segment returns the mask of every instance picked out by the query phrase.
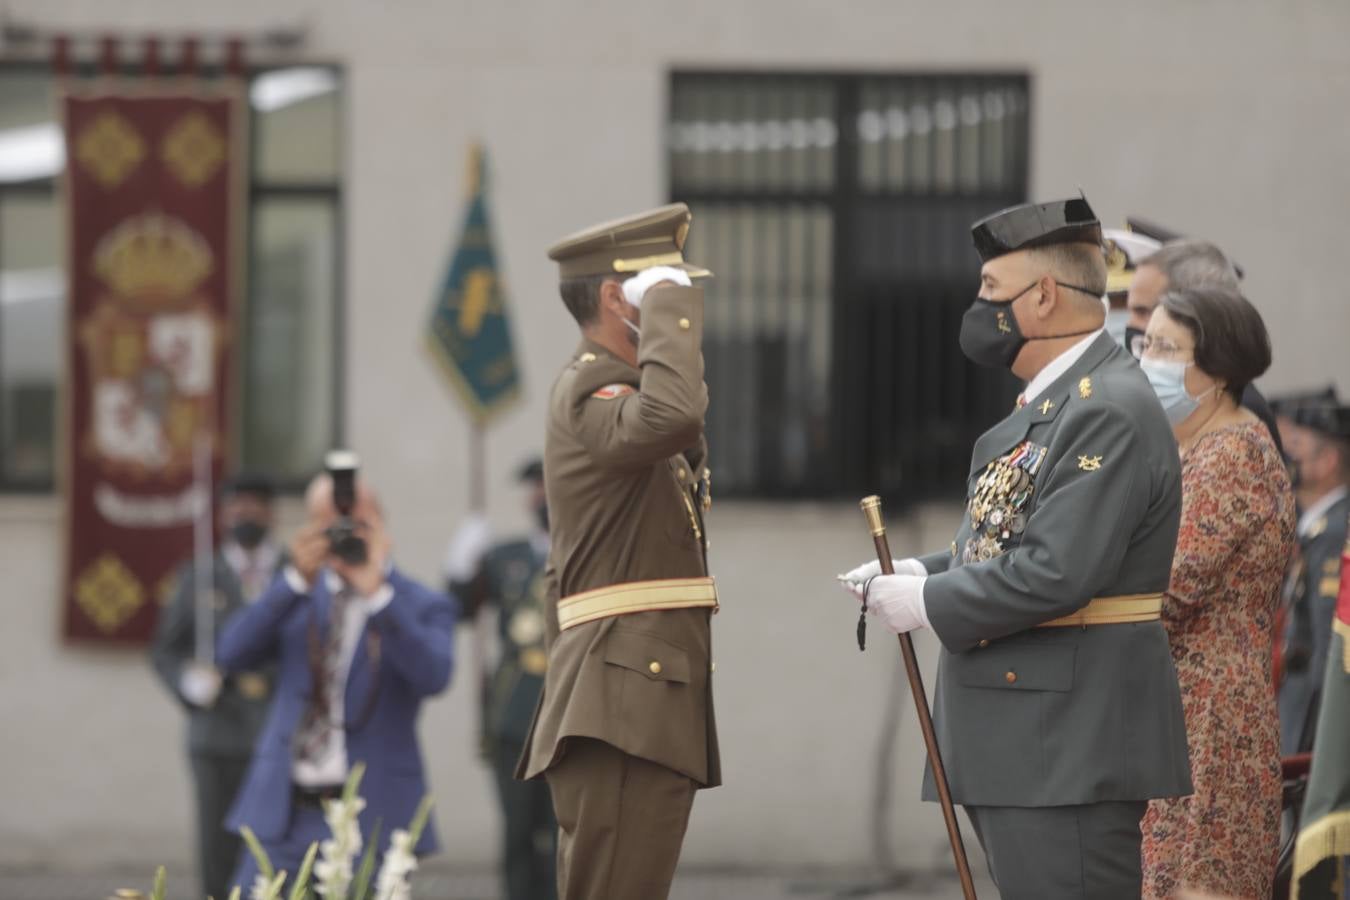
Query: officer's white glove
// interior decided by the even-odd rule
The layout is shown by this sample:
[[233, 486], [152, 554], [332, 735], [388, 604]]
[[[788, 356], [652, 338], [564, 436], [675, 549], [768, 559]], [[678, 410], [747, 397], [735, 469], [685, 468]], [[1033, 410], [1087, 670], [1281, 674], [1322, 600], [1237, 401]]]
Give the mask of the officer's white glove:
[[460, 526], [449, 541], [444, 566], [444, 574], [448, 580], [456, 582], [468, 582], [475, 576], [481, 561], [491, 545], [491, 528], [486, 516], [481, 513], [472, 513]]
[[[860, 586], [864, 584], [868, 579], [881, 574], [879, 561], [874, 559], [844, 574], [837, 576], [838, 580]], [[893, 567], [896, 574], [920, 575], [927, 575], [927, 570], [917, 558], [907, 558], [898, 560], [892, 560]]]
[[631, 305], [639, 309], [646, 292], [653, 286], [664, 281], [669, 281], [682, 286], [692, 286], [692, 280], [685, 270], [668, 266], [658, 266], [645, 269], [622, 283], [622, 288], [625, 299]]
[[865, 600], [868, 613], [872, 615], [888, 630], [897, 634], [906, 633], [921, 627], [930, 627], [923, 600], [923, 586], [927, 575], [900, 574], [896, 575], [878, 575], [865, 582], [865, 588], [848, 581], [843, 582], [844, 588], [860, 601]]
[[218, 700], [222, 685], [222, 676], [214, 667], [192, 662], [185, 667], [180, 676], [179, 687], [180, 692], [187, 701], [198, 708], [210, 708]]

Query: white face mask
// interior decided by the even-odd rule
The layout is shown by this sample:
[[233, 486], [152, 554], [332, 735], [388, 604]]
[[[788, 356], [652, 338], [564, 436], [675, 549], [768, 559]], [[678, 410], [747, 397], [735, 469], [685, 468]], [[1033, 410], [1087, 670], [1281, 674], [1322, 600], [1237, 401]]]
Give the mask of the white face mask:
[[1193, 397], [1187, 392], [1184, 382], [1186, 370], [1195, 363], [1151, 359], [1146, 357], [1140, 360], [1140, 365], [1159, 399], [1170, 423], [1175, 426], [1185, 421], [1217, 386], [1213, 386], [1198, 397]]

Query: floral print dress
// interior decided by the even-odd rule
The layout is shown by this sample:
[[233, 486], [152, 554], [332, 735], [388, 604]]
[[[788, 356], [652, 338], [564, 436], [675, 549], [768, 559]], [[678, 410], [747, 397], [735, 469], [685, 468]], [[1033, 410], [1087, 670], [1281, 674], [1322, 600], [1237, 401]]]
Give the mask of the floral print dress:
[[1221, 428], [1202, 436], [1183, 459], [1183, 503], [1180, 532], [1162, 613], [1180, 683], [1187, 730], [1194, 795], [1151, 802], [1142, 824], [1143, 898], [1169, 900], [1180, 886], [1198, 888], [1245, 900], [1269, 900], [1280, 832], [1281, 790], [1278, 719], [1271, 671], [1274, 619], [1283, 572], [1293, 548], [1296, 512], [1286, 470], [1263, 423], [1251, 422]]

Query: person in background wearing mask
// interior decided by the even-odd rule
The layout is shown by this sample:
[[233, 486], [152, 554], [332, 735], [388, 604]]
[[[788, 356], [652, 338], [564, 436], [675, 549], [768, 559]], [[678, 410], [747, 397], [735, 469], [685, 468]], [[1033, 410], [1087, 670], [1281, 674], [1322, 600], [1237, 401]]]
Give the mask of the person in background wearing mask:
[[[474, 619], [489, 606], [497, 610], [498, 658], [482, 700], [482, 748], [493, 770], [504, 823], [502, 857], [504, 893], [507, 900], [553, 900], [556, 896], [556, 868], [557, 825], [547, 782], [515, 780], [514, 775], [543, 686], [548, 661], [545, 646], [547, 585], [544, 576], [550, 547], [542, 460], [532, 460], [519, 471], [519, 481], [528, 488], [527, 508], [533, 520], [530, 533], [498, 544], [477, 555], [477, 563], [467, 581], [450, 572], [450, 592], [462, 600], [465, 619]], [[459, 556], [453, 549], [450, 558]]]
[[[1181, 511], [1180, 462], [1166, 419], [1133, 357], [1104, 333], [1102, 303], [1106, 277], [1099, 222], [1083, 198], [1006, 209], [973, 225], [973, 239], [982, 261], [979, 295], [962, 320], [960, 348], [976, 364], [1006, 368], [1028, 382], [1017, 408], [975, 442], [967, 511], [950, 550], [899, 561], [886, 577], [874, 560], [841, 577], [870, 614], [892, 633], [930, 627], [941, 644], [933, 720], [955, 802], [965, 805], [1001, 896], [1011, 899], [1139, 900], [1140, 892], [1140, 822], [1150, 798], [1183, 796], [1191, 791], [1180, 693], [1160, 615]], [[926, 778], [924, 798], [936, 800], [935, 786]]]
[[[1221, 288], [1233, 294], [1239, 294], [1240, 271], [1216, 245], [1204, 241], [1178, 238], [1156, 226], [1148, 226], [1155, 229], [1153, 237], [1166, 242], [1157, 252], [1138, 261], [1135, 273], [1129, 284], [1127, 299], [1128, 319], [1126, 331], [1126, 346], [1137, 359], [1141, 354], [1141, 342], [1152, 314], [1163, 294], [1170, 290]], [[1242, 392], [1241, 405], [1253, 412], [1265, 425], [1279, 451], [1283, 454], [1280, 434], [1268, 402], [1252, 383]], [[1133, 228], [1141, 227], [1131, 220]]]
[[1340, 586], [1340, 555], [1346, 543], [1350, 499], [1347, 495], [1347, 481], [1350, 477], [1350, 410], [1341, 405], [1332, 387], [1320, 394], [1280, 399], [1274, 403], [1288, 456], [1300, 512], [1297, 528], [1297, 547], [1285, 580], [1285, 607], [1278, 700], [1282, 753], [1288, 755], [1312, 751], [1334, 614]]
[[1107, 265], [1106, 306], [1107, 310], [1105, 328], [1109, 336], [1126, 349], [1130, 350], [1130, 339], [1133, 333], [1142, 334], [1142, 330], [1134, 331], [1130, 328], [1131, 316], [1127, 303], [1129, 289], [1136, 270], [1141, 260], [1157, 252], [1163, 244], [1149, 236], [1122, 229], [1103, 229], [1103, 244]]
[[1270, 339], [1258, 311], [1231, 289], [1209, 288], [1165, 292], [1147, 327], [1140, 364], [1171, 422], [1182, 460], [1182, 517], [1162, 613], [1181, 687], [1194, 791], [1191, 796], [1153, 800], [1143, 821], [1144, 899], [1168, 900], [1183, 886], [1250, 900], [1270, 898], [1280, 832], [1281, 784], [1278, 724], [1270, 666], [1271, 640], [1281, 580], [1294, 541], [1294, 500], [1284, 463], [1264, 425], [1238, 402], [1247, 384], [1267, 370], [1271, 359]]
[[[241, 783], [266, 713], [270, 694], [270, 674], [251, 670], [225, 677], [215, 666], [195, 659], [196, 595], [193, 561], [187, 561], [180, 570], [171, 599], [161, 613], [150, 653], [154, 669], [172, 695], [182, 703], [188, 714], [188, 755], [196, 794], [198, 857], [203, 896], [226, 897], [229, 878], [239, 852], [239, 839], [224, 828], [224, 819]], [[273, 521], [273, 488], [268, 478], [240, 474], [224, 484], [219, 505], [220, 548], [214, 558], [212, 635], [219, 633], [225, 622], [256, 599], [284, 563], [281, 548], [270, 538]]]

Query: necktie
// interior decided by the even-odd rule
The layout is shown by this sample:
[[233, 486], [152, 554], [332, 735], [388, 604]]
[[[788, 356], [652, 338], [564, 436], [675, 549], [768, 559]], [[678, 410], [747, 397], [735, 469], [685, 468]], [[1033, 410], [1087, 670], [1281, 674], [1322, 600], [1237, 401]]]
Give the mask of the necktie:
[[332, 731], [339, 721], [340, 705], [343, 701], [343, 685], [337, 684], [341, 673], [343, 634], [347, 606], [351, 599], [350, 592], [345, 586], [331, 596], [328, 626], [324, 635], [310, 634], [310, 664], [313, 686], [309, 704], [299, 730], [297, 744], [301, 758], [312, 762], [320, 759], [328, 745]]

